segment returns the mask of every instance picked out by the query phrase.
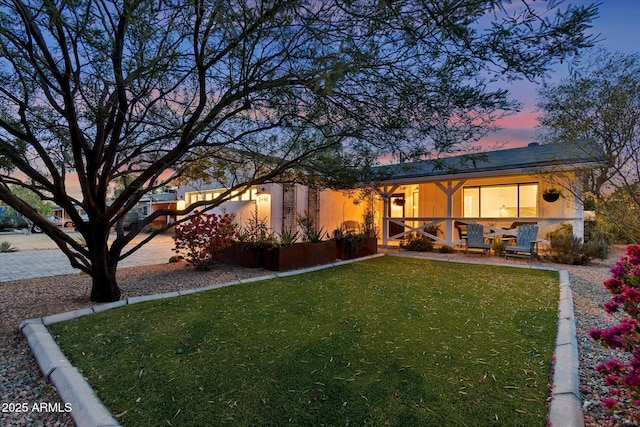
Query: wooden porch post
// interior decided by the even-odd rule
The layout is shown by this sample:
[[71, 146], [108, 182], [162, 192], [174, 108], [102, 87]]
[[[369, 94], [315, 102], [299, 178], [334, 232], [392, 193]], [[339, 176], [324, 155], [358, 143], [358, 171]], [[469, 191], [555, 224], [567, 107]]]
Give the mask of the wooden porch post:
[[584, 242], [584, 214], [582, 196], [582, 184], [578, 179], [574, 184], [574, 209], [573, 232], [574, 236], [579, 238]]
[[445, 239], [447, 245], [452, 246], [453, 244], [453, 218], [452, 197], [466, 182], [466, 180], [459, 181], [454, 187], [452, 181], [447, 181], [447, 186], [445, 187], [441, 182], [436, 182], [437, 187], [447, 196], [447, 207], [445, 225]]
[[389, 215], [389, 206], [390, 198], [393, 194], [396, 189], [401, 185], [395, 184], [390, 187], [384, 186], [381, 188], [375, 188], [375, 191], [381, 196], [383, 201], [382, 224], [382, 247], [386, 247], [388, 244]]

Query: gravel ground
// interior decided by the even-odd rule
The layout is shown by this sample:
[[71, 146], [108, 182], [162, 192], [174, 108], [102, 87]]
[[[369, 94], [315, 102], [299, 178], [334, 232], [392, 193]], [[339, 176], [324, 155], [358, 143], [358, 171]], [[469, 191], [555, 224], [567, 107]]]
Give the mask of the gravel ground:
[[[69, 414], [62, 411], [49, 412], [34, 410], [34, 404], [49, 403], [65, 408], [53, 387], [43, 379], [26, 341], [17, 326], [22, 320], [86, 307], [92, 305], [88, 300], [90, 285], [89, 277], [82, 275], [67, 275], [46, 278], [0, 283], [0, 338], [6, 344], [0, 347], [0, 390], [2, 409], [0, 416], [0, 425], [9, 427], [18, 426], [72, 426], [73, 422]], [[598, 261], [589, 266], [561, 266], [569, 271], [573, 293], [578, 342], [580, 349], [580, 378], [586, 426], [638, 426], [627, 406], [613, 413], [603, 408], [600, 401], [606, 394], [607, 387], [594, 367], [612, 357], [625, 358], [624, 354], [617, 353], [596, 344], [588, 335], [590, 329], [608, 327], [615, 323], [615, 319], [606, 314], [602, 306], [610, 297], [601, 283], [610, 276], [609, 269], [623, 251], [619, 248], [605, 261]], [[210, 272], [197, 272], [182, 264], [161, 265], [121, 269], [117, 275], [124, 298], [192, 288], [265, 274], [263, 269], [244, 269], [225, 266], [218, 270]], [[9, 409], [27, 409], [18, 413]]]

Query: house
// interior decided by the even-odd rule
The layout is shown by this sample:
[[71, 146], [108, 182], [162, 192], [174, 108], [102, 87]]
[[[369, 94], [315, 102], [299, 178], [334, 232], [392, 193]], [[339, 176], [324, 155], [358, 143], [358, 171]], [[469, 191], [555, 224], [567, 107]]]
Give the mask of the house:
[[[356, 195], [330, 190], [319, 190], [303, 186], [267, 184], [252, 188], [218, 207], [213, 211], [234, 213], [240, 223], [244, 223], [256, 213], [275, 232], [296, 228], [296, 216], [308, 212], [328, 234], [348, 221], [362, 223], [366, 208], [375, 211], [379, 242], [383, 246], [398, 245], [409, 233], [420, 233], [433, 239], [436, 243], [452, 246], [461, 244], [460, 226], [471, 222], [483, 224], [487, 231], [497, 235], [505, 233], [519, 224], [534, 223], [539, 226], [539, 238], [563, 223], [572, 223], [576, 237], [584, 238], [584, 218], [579, 175], [580, 171], [597, 165], [598, 159], [584, 150], [584, 144], [562, 143], [542, 145], [533, 142], [526, 147], [500, 150], [483, 153], [480, 157], [454, 156], [439, 160], [379, 166], [378, 170], [385, 178], [374, 186], [373, 196], [363, 200]], [[220, 186], [211, 185], [204, 187], [185, 187], [178, 190], [178, 208], [202, 200], [215, 200], [225, 189]], [[550, 203], [543, 198], [549, 188], [561, 188], [562, 197]]]
[[[357, 196], [338, 191], [326, 190], [319, 190], [305, 186], [299, 185], [269, 183], [253, 187], [246, 191], [232, 195], [231, 199], [210, 211], [214, 213], [233, 213], [240, 225], [246, 224], [255, 215], [267, 225], [275, 234], [287, 230], [296, 230], [297, 226], [297, 216], [308, 215], [314, 219], [318, 227], [330, 236], [335, 229], [340, 228], [343, 223], [354, 221], [361, 223], [366, 206]], [[183, 187], [178, 190], [178, 210], [199, 201], [214, 200], [227, 190], [221, 186], [213, 184], [204, 186], [191, 186]]]
[[[481, 158], [474, 160], [464, 156], [448, 157], [439, 162], [426, 161], [400, 165], [384, 166], [389, 177], [377, 187], [381, 222], [381, 244], [385, 246], [396, 243], [410, 233], [420, 233], [433, 239], [437, 243], [453, 246], [462, 243], [462, 237], [454, 225], [472, 222], [483, 224], [489, 232], [500, 235], [520, 224], [535, 223], [539, 228], [538, 238], [542, 238], [562, 223], [572, 223], [575, 236], [584, 238], [584, 214], [583, 210], [580, 171], [598, 165], [598, 158], [581, 143], [559, 143], [543, 145], [532, 143], [526, 147], [485, 152]], [[543, 196], [551, 188], [561, 189], [562, 197], [549, 203]], [[435, 228], [429, 226], [436, 226], [439, 230], [436, 234], [428, 233]]]

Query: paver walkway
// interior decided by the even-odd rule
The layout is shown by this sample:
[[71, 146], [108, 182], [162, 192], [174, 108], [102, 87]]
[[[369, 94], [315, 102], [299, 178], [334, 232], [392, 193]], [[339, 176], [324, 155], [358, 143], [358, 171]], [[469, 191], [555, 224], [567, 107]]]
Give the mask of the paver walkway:
[[[71, 267], [68, 258], [58, 249], [21, 251], [9, 253], [0, 253], [0, 282], [41, 277], [45, 277], [76, 273], [80, 270]], [[150, 242], [119, 263], [118, 267], [127, 267], [160, 264], [166, 263], [172, 254], [173, 243], [158, 243]]]

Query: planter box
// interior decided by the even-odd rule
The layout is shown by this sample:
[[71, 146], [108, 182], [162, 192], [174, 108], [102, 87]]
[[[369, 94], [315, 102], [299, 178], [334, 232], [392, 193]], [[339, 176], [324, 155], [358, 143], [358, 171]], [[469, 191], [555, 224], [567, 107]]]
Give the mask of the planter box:
[[377, 254], [377, 238], [373, 237], [366, 237], [355, 240], [349, 239], [337, 239], [336, 241], [337, 258], [343, 260], [352, 259]]
[[291, 245], [270, 248], [264, 252], [264, 268], [274, 271], [284, 271], [314, 266], [328, 263], [335, 262], [336, 258], [336, 246], [334, 241], [326, 241], [315, 243], [299, 243]]
[[265, 248], [262, 246], [239, 242], [234, 242], [223, 251], [222, 261], [225, 263], [248, 268], [260, 268], [264, 267], [264, 256]]

